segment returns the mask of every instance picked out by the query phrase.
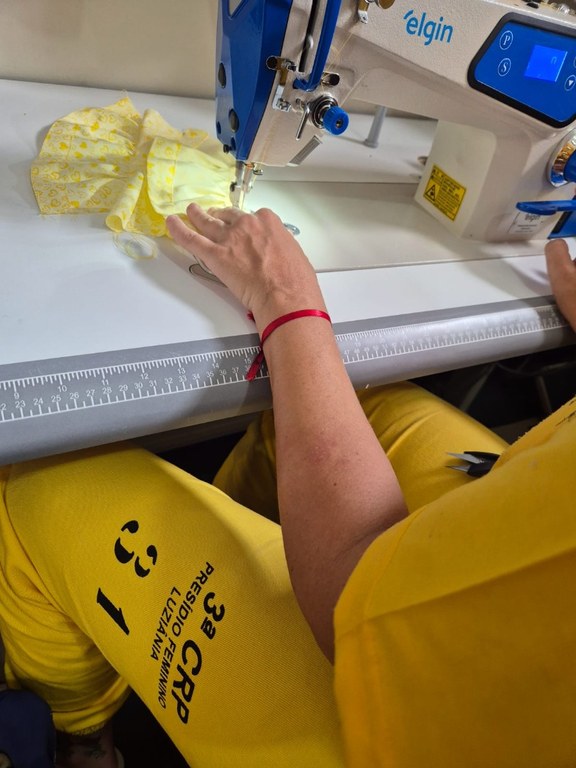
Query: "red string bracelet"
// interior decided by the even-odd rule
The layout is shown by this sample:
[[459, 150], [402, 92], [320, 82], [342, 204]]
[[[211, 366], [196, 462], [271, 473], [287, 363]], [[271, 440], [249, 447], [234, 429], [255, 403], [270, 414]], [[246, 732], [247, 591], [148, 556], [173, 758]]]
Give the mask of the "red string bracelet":
[[[251, 381], [256, 377], [262, 365], [264, 358], [263, 345], [268, 338], [277, 328], [290, 321], [296, 319], [309, 316], [318, 317], [325, 319], [329, 322], [332, 322], [329, 314], [323, 311], [315, 309], [303, 309], [288, 313], [277, 318], [270, 323], [264, 330], [261, 337], [259, 350], [246, 375], [246, 380]], [[252, 313], [249, 313], [249, 317], [253, 319]]]

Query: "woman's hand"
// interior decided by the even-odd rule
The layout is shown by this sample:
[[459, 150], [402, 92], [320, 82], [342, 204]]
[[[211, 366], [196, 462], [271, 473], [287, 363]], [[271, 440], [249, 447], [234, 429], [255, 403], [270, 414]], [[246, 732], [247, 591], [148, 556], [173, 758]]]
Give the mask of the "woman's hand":
[[547, 242], [545, 250], [548, 274], [553, 292], [558, 305], [562, 313], [575, 332], [576, 330], [576, 264], [571, 258], [566, 242], [558, 239]]
[[[291, 580], [297, 598], [319, 644], [329, 658], [333, 656], [333, 610], [343, 586], [363, 553], [376, 536], [406, 515], [405, 504], [394, 472], [361, 408], [346, 371], [330, 324], [323, 318], [307, 316], [282, 325], [268, 339], [265, 350], [273, 397], [276, 434], [277, 482], [282, 533]], [[285, 313], [305, 308], [326, 309], [314, 270], [293, 236], [285, 228], [279, 218], [267, 209], [251, 215], [230, 208], [205, 212], [193, 204], [186, 209], [193, 230], [177, 217], [168, 217], [168, 228], [176, 242], [202, 261], [254, 315], [260, 332], [266, 325]]]
[[186, 210], [192, 229], [177, 216], [168, 216], [167, 221], [168, 229], [175, 242], [204, 263], [253, 314], [260, 329], [281, 314], [308, 307], [323, 309], [324, 303], [314, 270], [298, 243], [279, 218], [270, 210], [262, 209], [253, 214], [248, 214], [234, 208], [204, 210], [191, 203]]

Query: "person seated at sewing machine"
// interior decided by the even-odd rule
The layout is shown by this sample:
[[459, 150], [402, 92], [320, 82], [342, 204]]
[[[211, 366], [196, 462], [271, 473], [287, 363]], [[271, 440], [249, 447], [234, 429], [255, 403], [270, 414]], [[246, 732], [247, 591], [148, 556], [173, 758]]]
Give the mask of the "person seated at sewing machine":
[[[177, 217], [168, 219], [172, 237], [221, 279], [254, 317], [270, 374], [274, 408], [252, 424], [210, 486], [145, 451], [119, 444], [0, 469], [0, 626], [6, 646], [8, 681], [39, 693], [51, 706], [57, 729], [68, 734], [58, 754], [58, 766], [118, 767], [109, 722], [131, 688], [144, 700], [191, 766], [227, 768], [352, 766], [362, 768], [567, 766], [576, 760], [574, 727], [576, 622], [570, 585], [576, 577], [575, 399], [510, 446], [467, 416], [409, 382], [354, 392], [344, 368], [314, 271], [293, 237], [270, 210], [247, 215], [235, 209], [204, 211], [192, 204], [187, 211], [193, 230]], [[562, 240], [547, 244], [548, 274], [561, 311], [576, 331], [576, 269]], [[500, 456], [490, 471], [478, 480], [448, 467], [447, 453], [470, 449]]]

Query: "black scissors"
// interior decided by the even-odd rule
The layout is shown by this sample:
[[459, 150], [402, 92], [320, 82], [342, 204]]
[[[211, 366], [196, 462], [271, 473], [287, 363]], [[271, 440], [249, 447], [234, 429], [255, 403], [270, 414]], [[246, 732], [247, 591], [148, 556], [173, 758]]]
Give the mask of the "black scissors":
[[480, 451], [466, 451], [462, 453], [454, 453], [448, 452], [448, 455], [458, 459], [466, 463], [458, 465], [449, 465], [448, 468], [462, 471], [475, 478], [484, 476], [490, 471], [498, 458], [500, 454]]

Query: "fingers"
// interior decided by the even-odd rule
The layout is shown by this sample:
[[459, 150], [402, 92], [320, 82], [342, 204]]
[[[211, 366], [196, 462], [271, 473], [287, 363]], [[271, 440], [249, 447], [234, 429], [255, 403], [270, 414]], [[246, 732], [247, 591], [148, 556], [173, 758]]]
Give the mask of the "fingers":
[[545, 249], [547, 253], [550, 252], [564, 252], [569, 254], [567, 242], [563, 239], [553, 239], [547, 241]]
[[166, 222], [167, 228], [174, 241], [186, 250], [192, 255], [202, 260], [209, 260], [214, 257], [218, 247], [212, 240], [193, 230], [177, 215], [172, 215], [167, 217]]
[[564, 261], [571, 260], [571, 258], [566, 240], [560, 239], [554, 239], [547, 242], [545, 249], [547, 259], [550, 258]]
[[[203, 209], [195, 203], [191, 203], [186, 210], [188, 218], [192, 225], [204, 236], [214, 241], [218, 240], [224, 226], [224, 222], [214, 216], [209, 212]], [[210, 209], [215, 211], [217, 209]]]
[[240, 209], [232, 207], [226, 208], [208, 208], [208, 214], [214, 218], [228, 225], [232, 225], [238, 221], [238, 219], [246, 215], [246, 212], [240, 210]]
[[545, 248], [545, 252], [548, 275], [553, 289], [555, 293], [566, 287], [567, 281], [572, 282], [576, 280], [576, 267], [570, 255], [566, 242], [561, 239], [548, 241]]
[[576, 331], [576, 266], [571, 257], [566, 242], [560, 239], [548, 242], [545, 249], [547, 268], [551, 286], [559, 308], [572, 327]]

